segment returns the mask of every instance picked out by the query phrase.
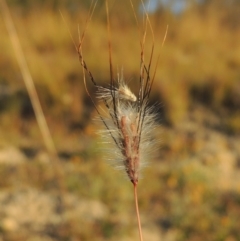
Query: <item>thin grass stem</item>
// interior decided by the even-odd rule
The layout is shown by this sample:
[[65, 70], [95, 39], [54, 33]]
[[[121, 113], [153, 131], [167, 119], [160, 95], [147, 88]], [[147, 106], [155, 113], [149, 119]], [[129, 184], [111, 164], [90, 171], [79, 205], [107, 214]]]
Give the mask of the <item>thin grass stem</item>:
[[137, 183], [133, 183], [134, 187], [134, 194], [135, 204], [137, 219], [138, 223], [138, 227], [139, 233], [140, 241], [143, 241], [143, 237], [142, 232], [141, 223], [138, 204], [137, 188]]
[[44, 114], [39, 99], [35, 85], [33, 80], [23, 51], [21, 45], [11, 14], [6, 1], [4, 0], [0, 0], [0, 5], [2, 12], [3, 17], [9, 36], [10, 40], [12, 44], [15, 55], [18, 62], [23, 79], [25, 85], [32, 105], [37, 122], [41, 134], [46, 148], [48, 152], [49, 158], [54, 166], [55, 175], [61, 192], [65, 192], [65, 188], [63, 182], [63, 173], [60, 168], [58, 156], [56, 148], [51, 134]]

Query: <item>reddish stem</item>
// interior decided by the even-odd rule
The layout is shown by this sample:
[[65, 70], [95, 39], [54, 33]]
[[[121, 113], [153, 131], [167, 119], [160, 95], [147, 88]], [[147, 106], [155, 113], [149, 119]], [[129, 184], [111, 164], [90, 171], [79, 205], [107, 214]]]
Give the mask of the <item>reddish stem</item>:
[[142, 231], [140, 217], [138, 205], [137, 189], [137, 183], [133, 183], [134, 187], [134, 193], [135, 205], [137, 218], [138, 222], [138, 226], [140, 241], [143, 241]]

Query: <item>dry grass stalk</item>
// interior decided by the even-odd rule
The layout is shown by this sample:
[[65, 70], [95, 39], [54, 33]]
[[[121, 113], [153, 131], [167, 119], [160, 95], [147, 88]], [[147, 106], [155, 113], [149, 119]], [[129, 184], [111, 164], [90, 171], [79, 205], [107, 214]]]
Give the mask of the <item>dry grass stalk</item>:
[[[123, 76], [117, 75], [117, 82], [114, 77], [112, 63], [112, 54], [110, 36], [110, 22], [109, 18], [108, 5], [106, 0], [107, 21], [109, 40], [109, 55], [110, 77], [110, 82], [108, 86], [99, 86], [95, 80], [86, 63], [83, 56], [82, 47], [85, 33], [92, 16], [96, 3], [92, 5], [88, 17], [85, 29], [82, 35], [79, 34], [79, 44], [76, 48], [83, 71], [84, 84], [86, 91], [92, 102], [101, 120], [105, 127], [101, 132], [103, 138], [107, 143], [112, 144], [112, 148], [108, 148], [111, 160], [117, 163], [117, 167], [124, 170], [134, 187], [134, 191], [135, 205], [139, 231], [140, 240], [143, 240], [138, 204], [137, 193], [137, 186], [141, 168], [146, 164], [146, 160], [151, 154], [154, 143], [152, 139], [152, 135], [156, 125], [154, 120], [156, 115], [153, 112], [153, 107], [149, 107], [149, 98], [153, 84], [156, 71], [156, 67], [153, 71], [153, 77], [151, 71], [154, 48], [154, 36], [147, 12], [145, 11], [144, 29], [140, 43], [141, 48], [140, 61], [140, 67], [139, 88], [137, 96], [132, 92], [125, 82]], [[86, 82], [85, 72], [87, 73], [91, 81], [96, 88], [96, 95], [97, 99], [103, 102], [106, 108], [104, 112], [106, 117], [102, 112], [93, 99], [88, 90]], [[144, 48], [146, 35], [148, 26], [150, 26], [153, 39], [151, 54], [148, 64], [145, 63], [144, 56]], [[134, 15], [139, 26], [135, 12], [133, 8]], [[130, 1], [132, 8], [133, 6], [131, 0]], [[166, 37], [165, 33], [164, 42]]]
[[39, 99], [33, 80], [26, 61], [23, 51], [21, 47], [20, 41], [11, 16], [8, 6], [5, 0], [0, 0], [0, 5], [2, 10], [3, 18], [5, 22], [14, 51], [18, 62], [23, 79], [32, 104], [35, 116], [41, 133], [43, 138], [43, 140], [49, 155], [49, 158], [54, 166], [54, 170], [57, 183], [60, 189], [61, 195], [62, 197], [65, 189], [63, 182], [63, 173], [59, 165], [59, 161], [56, 148], [44, 115]]

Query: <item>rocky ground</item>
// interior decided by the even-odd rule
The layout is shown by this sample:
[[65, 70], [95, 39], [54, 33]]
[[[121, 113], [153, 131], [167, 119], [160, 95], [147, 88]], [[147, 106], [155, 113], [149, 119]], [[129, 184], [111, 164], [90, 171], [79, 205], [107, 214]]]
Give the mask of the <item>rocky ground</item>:
[[[145, 196], [140, 196], [140, 207], [142, 211], [143, 231], [145, 239], [149, 241], [206, 240], [216, 240], [235, 241], [239, 240], [240, 232], [240, 208], [240, 135], [228, 134], [222, 127], [222, 119], [215, 113], [199, 105], [190, 111], [187, 117], [174, 128], [163, 124], [157, 136], [161, 141], [158, 157], [148, 168], [142, 187], [139, 187], [139, 193], [143, 192]], [[30, 146], [26, 149], [18, 147], [9, 143], [0, 147], [0, 170], [1, 174], [0, 211], [0, 240], [26, 240], [30, 241], [81, 240], [137, 240], [137, 231], [131, 209], [123, 207], [118, 210], [114, 210], [107, 200], [118, 200], [117, 196], [124, 196], [128, 189], [114, 193], [114, 198], [109, 190], [116, 186], [110, 186], [105, 189], [101, 180], [115, 180], [102, 178], [108, 167], [91, 167], [97, 159], [85, 163], [83, 159], [83, 150], [73, 145], [67, 150], [59, 150], [60, 164], [64, 172], [64, 189], [56, 188], [54, 181], [54, 174], [46, 152], [42, 149]], [[92, 175], [98, 175], [96, 183], [92, 185], [87, 178]], [[212, 226], [212, 222], [216, 222], [224, 232], [218, 231]], [[211, 213], [216, 204], [221, 210]], [[93, 157], [86, 150], [85, 156]], [[199, 227], [195, 227], [194, 221], [199, 222]], [[154, 184], [149, 185], [149, 177]]]

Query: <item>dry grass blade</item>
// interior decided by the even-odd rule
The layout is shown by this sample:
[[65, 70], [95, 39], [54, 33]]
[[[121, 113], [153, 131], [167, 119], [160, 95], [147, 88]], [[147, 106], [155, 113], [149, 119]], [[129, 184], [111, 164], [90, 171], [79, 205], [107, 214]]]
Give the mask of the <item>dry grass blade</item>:
[[27, 64], [24, 54], [22, 50], [20, 42], [9, 10], [7, 4], [4, 0], [0, 0], [0, 3], [4, 20], [7, 28], [12, 45], [22, 74], [24, 82], [28, 92], [30, 99], [36, 118], [37, 122], [45, 144], [47, 150], [49, 154], [49, 158], [55, 166], [55, 173], [57, 180], [59, 186], [62, 191], [64, 190], [64, 186], [62, 182], [63, 178], [62, 177], [63, 174], [59, 167], [58, 160], [57, 151], [51, 135], [41, 106], [35, 86]]

